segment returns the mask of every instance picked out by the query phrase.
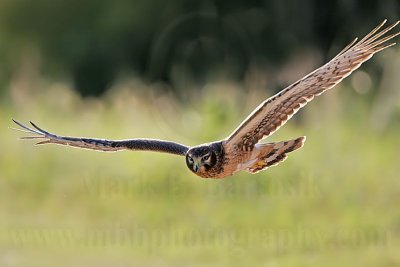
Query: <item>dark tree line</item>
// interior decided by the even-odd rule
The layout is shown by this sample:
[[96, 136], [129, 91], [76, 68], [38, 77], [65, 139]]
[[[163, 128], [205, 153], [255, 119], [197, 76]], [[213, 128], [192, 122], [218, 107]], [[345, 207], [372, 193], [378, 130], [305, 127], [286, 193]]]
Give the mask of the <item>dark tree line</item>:
[[316, 0], [269, 0], [231, 1], [135, 0], [88, 0], [78, 1], [56, 0], [1, 0], [0, 5], [0, 77], [4, 85], [10, 79], [24, 50], [31, 46], [38, 50], [42, 61], [42, 71], [45, 75], [70, 79], [82, 95], [100, 95], [121, 75], [136, 75], [150, 81], [164, 81], [172, 84], [181, 77], [199, 83], [218, 75], [223, 75], [240, 80], [251, 65], [258, 68], [277, 67], [291, 55], [306, 47], [318, 48], [326, 52], [334, 45], [338, 44], [342, 45], [352, 39], [356, 33], [365, 33], [385, 18], [394, 21], [400, 18], [400, 4], [398, 0], [373, 1], [353, 0], [320, 1]]

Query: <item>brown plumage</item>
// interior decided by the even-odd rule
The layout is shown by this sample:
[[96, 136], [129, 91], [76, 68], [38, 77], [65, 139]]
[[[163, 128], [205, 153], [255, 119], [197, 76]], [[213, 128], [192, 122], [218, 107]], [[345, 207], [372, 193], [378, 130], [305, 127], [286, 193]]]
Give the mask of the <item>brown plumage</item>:
[[260, 151], [256, 158], [255, 162], [245, 169], [252, 173], [256, 173], [267, 168], [274, 166], [284, 161], [287, 157], [287, 153], [297, 150], [303, 146], [306, 139], [305, 137], [300, 137], [293, 140], [277, 142], [264, 144], [258, 144]]
[[41, 129], [32, 123], [33, 129], [15, 121], [24, 131], [35, 135], [25, 139], [46, 139], [38, 144], [58, 144], [103, 151], [116, 151], [125, 149], [134, 150], [146, 150], [170, 153], [185, 156], [188, 168], [196, 174], [205, 178], [222, 178], [243, 170], [253, 173], [264, 170], [281, 162], [287, 158], [287, 154], [302, 147], [306, 137], [300, 137], [292, 140], [273, 143], [259, 144], [260, 140], [271, 135], [290, 119], [298, 110], [320, 94], [333, 87], [359, 67], [376, 53], [395, 44], [387, 42], [399, 34], [399, 32], [383, 36], [398, 25], [399, 21], [384, 29], [380, 30], [387, 20], [385, 20], [357, 43], [357, 38], [347, 46], [329, 62], [263, 102], [251, 113], [229, 137], [224, 140], [206, 144], [190, 148], [173, 142], [147, 139], [138, 139], [115, 141], [97, 139], [66, 137], [55, 135]]
[[357, 38], [347, 46], [329, 62], [281, 91], [260, 104], [241, 124], [223, 143], [227, 157], [230, 164], [230, 169], [226, 166], [225, 170], [233, 173], [237, 171], [235, 165], [251, 160], [258, 156], [253, 153], [256, 144], [262, 139], [271, 135], [283, 125], [301, 108], [313, 99], [327, 90], [332, 88], [355, 70], [359, 68], [361, 64], [369, 59], [376, 53], [396, 43], [386, 43], [391, 39], [400, 34], [399, 32], [383, 37], [385, 34], [398, 25], [399, 21], [384, 29], [379, 31], [386, 22], [385, 20], [362, 39], [357, 42]]

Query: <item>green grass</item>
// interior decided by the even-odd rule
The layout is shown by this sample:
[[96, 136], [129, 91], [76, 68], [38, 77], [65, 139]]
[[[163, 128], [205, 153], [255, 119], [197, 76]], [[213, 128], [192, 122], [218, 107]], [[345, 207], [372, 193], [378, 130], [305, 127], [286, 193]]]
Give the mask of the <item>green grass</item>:
[[290, 155], [287, 161], [277, 167], [252, 175], [244, 172], [223, 180], [200, 179], [188, 171], [183, 158], [164, 154], [137, 152], [100, 153], [57, 146], [33, 146], [33, 142], [16, 140], [21, 134], [7, 129], [13, 117], [24, 122], [31, 119], [42, 127], [58, 134], [116, 139], [146, 137], [172, 140], [191, 145], [223, 138], [263, 99], [267, 97], [267, 92], [250, 92], [246, 95], [233, 84], [216, 84], [180, 103], [168, 95], [156, 95], [157, 90], [141, 90], [134, 94], [127, 88], [118, 88], [99, 100], [92, 99], [82, 100], [65, 88], [57, 86], [16, 99], [9, 97], [2, 100], [0, 124], [0, 266], [280, 266], [394, 266], [400, 264], [400, 211], [400, 185], [399, 174], [400, 124], [395, 122], [383, 132], [378, 132], [371, 126], [368, 96], [355, 95], [349, 88], [342, 88], [317, 99], [271, 138], [276, 141], [306, 135], [307, 140], [304, 148]]

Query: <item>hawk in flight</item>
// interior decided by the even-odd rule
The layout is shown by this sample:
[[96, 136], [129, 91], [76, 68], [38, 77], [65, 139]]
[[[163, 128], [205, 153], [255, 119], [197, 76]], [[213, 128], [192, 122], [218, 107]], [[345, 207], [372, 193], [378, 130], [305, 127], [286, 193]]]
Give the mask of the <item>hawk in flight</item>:
[[359, 67], [376, 53], [395, 44], [389, 41], [400, 33], [386, 34], [398, 25], [399, 21], [386, 28], [381, 29], [386, 22], [385, 20], [362, 39], [358, 42], [357, 38], [348, 45], [329, 62], [304, 77], [263, 102], [237, 127], [230, 136], [223, 140], [191, 147], [173, 142], [151, 139], [111, 140], [84, 138], [66, 137], [53, 134], [42, 129], [31, 122], [33, 129], [13, 120], [22, 129], [17, 129], [35, 135], [21, 138], [24, 139], [44, 139], [37, 144], [56, 144], [102, 151], [137, 150], [156, 151], [185, 156], [187, 167], [198, 176], [205, 178], [223, 178], [242, 170], [254, 173], [264, 170], [281, 162], [287, 158], [287, 154], [302, 147], [305, 141], [305, 136], [286, 141], [265, 143], [259, 143], [260, 140], [271, 135], [290, 119], [298, 110], [309, 102], [315, 97], [332, 88]]

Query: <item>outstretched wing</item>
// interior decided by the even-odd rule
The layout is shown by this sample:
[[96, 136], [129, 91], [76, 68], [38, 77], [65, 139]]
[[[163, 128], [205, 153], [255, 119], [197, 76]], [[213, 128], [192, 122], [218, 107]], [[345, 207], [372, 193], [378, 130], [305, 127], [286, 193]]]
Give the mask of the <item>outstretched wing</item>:
[[383, 37], [388, 32], [396, 26], [400, 21], [380, 31], [386, 20], [385, 20], [361, 40], [357, 43], [357, 38], [347, 46], [329, 62], [265, 101], [254, 110], [230, 136], [226, 139], [225, 144], [230, 147], [245, 151], [250, 151], [258, 141], [271, 135], [285, 123], [302, 107], [314, 98], [337, 84], [359, 67], [364, 62], [371, 58], [374, 54], [396, 43], [386, 43], [391, 39], [400, 34], [400, 32]]
[[14, 123], [15, 123], [22, 128], [20, 129], [11, 128], [17, 130], [31, 134], [34, 136], [21, 137], [21, 139], [45, 139], [36, 144], [56, 144], [101, 151], [107, 151], [111, 152], [121, 150], [138, 150], [162, 152], [179, 155], [185, 155], [189, 148], [188, 147], [177, 143], [166, 141], [151, 139], [142, 139], [120, 140], [117, 141], [101, 139], [81, 138], [59, 136], [48, 132], [38, 127], [32, 122], [29, 123], [35, 128], [33, 129], [28, 127], [13, 119]]

